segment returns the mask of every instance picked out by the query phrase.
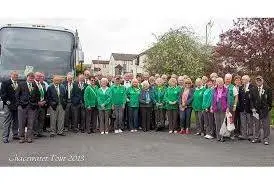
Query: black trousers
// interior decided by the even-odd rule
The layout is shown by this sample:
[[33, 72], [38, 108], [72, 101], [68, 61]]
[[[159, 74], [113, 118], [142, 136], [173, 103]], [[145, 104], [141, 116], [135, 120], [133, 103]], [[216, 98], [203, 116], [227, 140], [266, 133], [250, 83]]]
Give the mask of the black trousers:
[[89, 133], [89, 131], [94, 132], [96, 131], [97, 125], [98, 113], [96, 108], [94, 107], [93, 107], [89, 109], [86, 109], [86, 129]]
[[73, 120], [72, 116], [73, 114], [72, 108], [72, 104], [71, 103], [67, 103], [65, 113], [65, 120], [64, 124], [65, 122], [64, 126], [69, 129], [71, 129]]
[[73, 124], [73, 129], [78, 129], [78, 125], [80, 124], [80, 128], [81, 130], [85, 130], [85, 122], [86, 120], [85, 115], [86, 111], [85, 113], [85, 108], [83, 104], [78, 104], [80, 105], [72, 105], [72, 110], [73, 114], [72, 112]]
[[141, 114], [141, 118], [142, 130], [145, 131], [149, 131], [150, 129], [151, 119], [152, 111], [152, 107], [142, 107], [140, 108]]
[[176, 128], [177, 125], [178, 111], [177, 109], [173, 109], [171, 110], [167, 110], [167, 114], [169, 123], [169, 131], [174, 131], [178, 128]]
[[45, 123], [46, 115], [46, 109], [43, 107], [39, 107], [37, 111], [34, 123], [33, 129], [33, 133], [36, 135], [42, 134], [43, 132], [43, 128]]

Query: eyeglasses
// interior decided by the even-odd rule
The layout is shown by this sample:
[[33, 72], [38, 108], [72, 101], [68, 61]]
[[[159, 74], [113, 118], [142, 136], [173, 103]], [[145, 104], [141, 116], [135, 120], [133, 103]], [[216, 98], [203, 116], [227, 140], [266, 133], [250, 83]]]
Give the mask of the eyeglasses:
[[94, 82], [96, 80], [91, 80], [89, 81]]

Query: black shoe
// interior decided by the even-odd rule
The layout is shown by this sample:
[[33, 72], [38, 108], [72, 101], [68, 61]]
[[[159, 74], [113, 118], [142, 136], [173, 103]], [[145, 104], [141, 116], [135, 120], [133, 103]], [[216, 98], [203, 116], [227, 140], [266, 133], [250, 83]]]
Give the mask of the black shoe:
[[247, 138], [243, 136], [239, 135], [241, 136], [238, 136], [238, 139], [241, 140], [247, 140]]
[[50, 133], [50, 137], [55, 137], [55, 134], [52, 133], [51, 135]]
[[28, 143], [32, 143], [33, 142], [31, 138], [28, 138], [27, 141]]
[[38, 134], [37, 137], [41, 138], [42, 137], [46, 137], [46, 135], [40, 134]]
[[89, 129], [89, 131], [87, 131], [87, 134], [91, 134], [92, 133]]
[[58, 134], [56, 135], [62, 136], [66, 136], [66, 134], [64, 133], [60, 133], [62, 134]]
[[4, 139], [3, 142], [3, 143], [7, 144], [5, 143], [9, 143], [8, 139]]
[[83, 130], [81, 130], [81, 133], [85, 133], [85, 131]]
[[77, 129], [73, 129], [73, 133], [78, 133], [79, 130]]
[[19, 137], [17, 136], [13, 136], [13, 140], [19, 140]]
[[225, 140], [226, 139], [222, 138], [218, 141], [223, 142], [225, 142]]
[[39, 138], [37, 134], [33, 135], [34, 140], [35, 139], [38, 139]]

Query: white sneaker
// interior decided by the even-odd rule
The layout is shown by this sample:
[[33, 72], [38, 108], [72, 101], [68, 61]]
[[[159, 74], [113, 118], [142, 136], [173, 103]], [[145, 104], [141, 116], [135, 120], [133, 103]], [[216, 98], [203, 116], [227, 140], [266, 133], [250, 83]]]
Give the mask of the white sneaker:
[[208, 134], [204, 136], [206, 139], [209, 139], [209, 135]]
[[137, 129], [135, 129], [134, 132], [137, 132]]
[[120, 129], [118, 130], [120, 134], [121, 133], [124, 132]]
[[174, 131], [169, 131], [169, 135], [170, 134]]
[[101, 135], [105, 134], [103, 133], [105, 132], [101, 132]]
[[108, 134], [108, 132], [105, 132], [105, 134]]
[[131, 132], [136, 132], [133, 130], [131, 130]]
[[177, 133], [177, 131], [174, 131], [174, 133]]
[[210, 135], [208, 135], [208, 139], [213, 139], [214, 137]]
[[115, 134], [119, 133], [119, 130], [115, 130], [114, 132]]

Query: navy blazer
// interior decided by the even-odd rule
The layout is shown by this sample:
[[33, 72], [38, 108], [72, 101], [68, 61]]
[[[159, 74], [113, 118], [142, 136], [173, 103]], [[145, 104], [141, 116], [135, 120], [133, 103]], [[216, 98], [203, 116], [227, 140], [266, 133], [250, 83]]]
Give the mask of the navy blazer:
[[26, 81], [19, 83], [16, 92], [15, 96], [18, 103], [18, 106], [20, 106], [23, 108], [28, 107], [26, 106], [30, 105], [32, 109], [37, 109], [38, 107], [38, 103], [40, 100], [40, 93], [38, 87], [34, 81], [32, 84], [33, 90], [30, 92]]
[[[194, 88], [190, 88], [190, 89], [187, 99], [186, 105], [187, 107], [191, 107], [192, 101], [193, 101], [193, 97], [195, 89]], [[184, 90], [184, 88], [181, 92], [180, 96], [179, 97], [179, 106], [181, 109], [182, 105], [182, 97]]]
[[[17, 104], [18, 106], [16, 99], [15, 93], [16, 93], [12, 85], [12, 82], [10, 78], [9, 80], [3, 81], [1, 87], [1, 98], [3, 101], [4, 105], [6, 105], [8, 106], [7, 107], [11, 110], [16, 110], [17, 108]], [[8, 105], [7, 104], [7, 101], [11, 102], [10, 103], [10, 105]]]
[[53, 110], [57, 110], [56, 109], [59, 104], [61, 104], [64, 110], [65, 110], [67, 102], [67, 98], [66, 91], [64, 85], [60, 84], [59, 86], [60, 96], [60, 102], [59, 100], [56, 89], [54, 84], [51, 84], [48, 88], [47, 93], [46, 91], [46, 95], [47, 101], [49, 106], [52, 107]]
[[272, 107], [272, 90], [264, 85], [263, 86], [264, 93], [263, 93], [260, 98], [259, 93], [258, 87], [255, 86], [253, 90], [251, 92], [251, 99], [250, 103], [251, 109], [256, 109], [256, 110], [259, 114], [261, 118], [263, 118], [267, 117], [268, 114]]
[[250, 105], [251, 99], [251, 92], [255, 89], [253, 85], [251, 84], [249, 84], [248, 91], [245, 91], [245, 87], [244, 86], [240, 86], [239, 89], [238, 101], [239, 107], [239, 112], [243, 112], [252, 113], [251, 108], [251, 103]]
[[[64, 86], [66, 91], [67, 97], [68, 100], [72, 100], [70, 99], [68, 99], [68, 81], [64, 81], [63, 83], [63, 87]], [[72, 88], [73, 91], [74, 83], [73, 81], [72, 84], [73, 87]], [[72, 93], [72, 91], [70, 92]], [[72, 94], [70, 95], [72, 96]]]
[[85, 89], [87, 86], [86, 82], [85, 84], [84, 82], [84, 88], [81, 90], [79, 87], [79, 82], [75, 82], [73, 85], [73, 88], [71, 94], [71, 101], [72, 105], [76, 106], [79, 105], [84, 104], [84, 93]]

